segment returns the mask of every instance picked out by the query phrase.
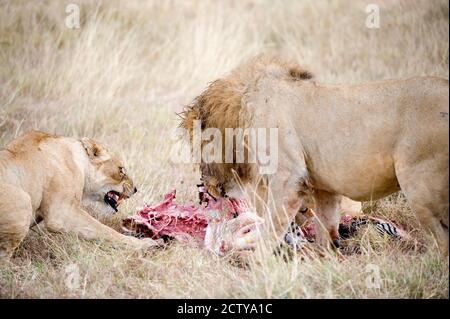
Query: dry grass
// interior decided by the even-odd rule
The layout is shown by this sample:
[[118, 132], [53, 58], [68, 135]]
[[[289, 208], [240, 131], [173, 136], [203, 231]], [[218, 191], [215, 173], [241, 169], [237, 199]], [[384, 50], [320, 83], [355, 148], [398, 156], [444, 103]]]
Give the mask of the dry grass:
[[[159, 200], [164, 192], [176, 186], [179, 191], [179, 200], [194, 200], [198, 174], [190, 167], [169, 162], [169, 134], [178, 121], [175, 114], [211, 81], [246, 59], [263, 52], [280, 52], [290, 55], [312, 70], [320, 81], [352, 83], [371, 80], [428, 74], [448, 77], [448, 1], [262, 1], [107, 1], [97, 4], [93, 1], [72, 1], [80, 4], [82, 18], [80, 30], [65, 28], [65, 1], [0, 1], [0, 146], [31, 128], [69, 136], [89, 136], [103, 141], [124, 158], [141, 191], [108, 223], [117, 227], [121, 217], [132, 214], [136, 206]], [[122, 297], [154, 298], [226, 297], [313, 298], [329, 297], [346, 298], [448, 298], [448, 260], [442, 260], [433, 248], [424, 251], [419, 249], [406, 250], [397, 244], [373, 235], [370, 230], [361, 235], [361, 253], [341, 260], [334, 256], [304, 260], [294, 259], [288, 262], [270, 255], [250, 269], [235, 267], [226, 260], [216, 259], [202, 251], [175, 245], [166, 249], [138, 254], [104, 244], [88, 242], [66, 235], [41, 235], [31, 232], [9, 265], [0, 266], [0, 296], [7, 298], [28, 297]], [[423, 235], [401, 196], [396, 195], [388, 199], [366, 205], [365, 209], [400, 221], [417, 236]], [[381, 29], [365, 28], [365, 5], [377, 2], [381, 3]], [[71, 264], [79, 265], [80, 285], [72, 290], [67, 287], [65, 268]], [[369, 288], [366, 283], [368, 263], [380, 268], [381, 288]]]

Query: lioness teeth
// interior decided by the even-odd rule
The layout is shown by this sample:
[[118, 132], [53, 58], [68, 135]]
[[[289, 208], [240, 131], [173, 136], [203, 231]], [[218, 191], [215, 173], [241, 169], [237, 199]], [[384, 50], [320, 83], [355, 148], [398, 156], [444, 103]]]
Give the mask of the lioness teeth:
[[105, 196], [105, 202], [111, 206], [115, 211], [117, 211], [117, 207], [128, 197], [116, 191], [109, 191]]
[[111, 198], [116, 201], [120, 200], [119, 199], [119, 196], [116, 194], [111, 192], [109, 193], [108, 193], [110, 198]]

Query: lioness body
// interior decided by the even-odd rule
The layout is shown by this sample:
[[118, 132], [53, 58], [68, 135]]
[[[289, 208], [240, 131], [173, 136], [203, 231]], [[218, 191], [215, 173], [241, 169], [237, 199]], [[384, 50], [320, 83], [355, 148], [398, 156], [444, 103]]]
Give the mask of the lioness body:
[[[247, 192], [253, 189], [266, 204], [259, 204], [259, 209], [267, 212], [277, 235], [281, 235], [287, 224], [304, 204], [304, 198], [313, 195], [320, 226], [329, 232], [318, 232], [317, 241], [325, 245], [330, 237], [336, 242], [338, 237], [339, 207], [343, 196], [359, 201], [366, 201], [383, 197], [401, 189], [424, 226], [433, 231], [444, 253], [448, 252], [448, 173], [449, 95], [448, 80], [432, 77], [419, 77], [403, 80], [391, 80], [358, 85], [321, 85], [312, 80], [311, 75], [294, 64], [270, 58], [259, 58], [232, 71], [230, 75], [214, 82], [186, 110], [182, 125], [192, 132], [192, 122], [197, 119], [201, 121], [203, 128], [214, 127], [222, 129], [229, 127], [278, 128], [278, 170], [274, 174], [263, 176], [258, 174], [259, 164], [241, 163], [230, 164], [212, 163], [201, 163], [201, 169], [205, 179], [214, 187], [220, 185], [230, 197], [242, 195], [242, 184]], [[235, 182], [234, 174], [239, 175], [241, 186]], [[271, 153], [270, 144], [265, 151]], [[269, 213], [264, 207], [271, 207]]]
[[[103, 239], [135, 245], [143, 245], [141, 241], [121, 234], [101, 223], [92, 217], [80, 207], [82, 201], [103, 202], [105, 194], [109, 191], [116, 191], [129, 197], [134, 191], [133, 183], [125, 174], [119, 177], [118, 167], [121, 161], [93, 141], [88, 139], [79, 140], [55, 136], [39, 132], [32, 132], [13, 141], [0, 152], [0, 257], [9, 257], [27, 233], [34, 220], [42, 220], [40, 227], [51, 231], [64, 232], [71, 232], [88, 239]], [[90, 153], [95, 150], [96, 154]]]

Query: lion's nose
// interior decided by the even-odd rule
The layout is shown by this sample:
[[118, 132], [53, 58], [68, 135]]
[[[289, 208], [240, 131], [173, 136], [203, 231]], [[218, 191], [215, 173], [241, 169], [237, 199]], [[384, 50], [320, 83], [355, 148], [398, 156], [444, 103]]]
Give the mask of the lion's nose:
[[136, 187], [135, 186], [133, 192], [134, 190], [134, 194], [138, 192], [136, 191], [138, 191]]

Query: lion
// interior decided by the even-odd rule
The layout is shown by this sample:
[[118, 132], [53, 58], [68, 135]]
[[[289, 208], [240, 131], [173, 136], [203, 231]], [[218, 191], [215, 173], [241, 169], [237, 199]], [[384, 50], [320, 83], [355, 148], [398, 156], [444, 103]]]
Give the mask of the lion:
[[150, 239], [141, 240], [124, 235], [101, 223], [81, 208], [81, 204], [100, 203], [106, 212], [116, 212], [123, 201], [138, 191], [128, 175], [121, 160], [91, 138], [76, 139], [56, 136], [41, 132], [33, 131], [18, 138], [7, 145], [0, 153], [0, 258], [9, 259], [35, 222], [39, 222], [39, 228], [49, 231], [71, 233], [86, 239], [100, 239], [128, 245], [137, 248], [143, 248], [155, 245], [154, 241]]
[[[280, 239], [289, 223], [299, 211], [305, 210], [308, 197], [314, 199], [318, 233], [316, 241], [323, 247], [331, 248], [339, 244], [338, 231], [340, 205], [343, 197], [360, 202], [379, 199], [401, 190], [424, 228], [432, 232], [442, 253], [448, 255], [449, 216], [448, 209], [449, 173], [448, 167], [449, 153], [449, 83], [447, 79], [429, 76], [414, 77], [406, 79], [388, 80], [355, 85], [327, 85], [316, 82], [312, 73], [293, 62], [276, 57], [260, 56], [238, 67], [225, 76], [212, 82], [183, 112], [180, 126], [188, 131], [191, 141], [195, 123], [200, 120], [202, 132], [208, 128], [218, 128], [222, 133], [227, 128], [276, 128], [278, 133], [277, 143], [278, 159], [277, 170], [270, 174], [261, 173], [264, 163], [248, 161], [249, 155], [261, 151], [270, 153], [270, 145], [255, 147], [245, 135], [240, 143], [245, 144], [246, 161], [228, 163], [200, 160], [200, 172], [209, 192], [224, 196], [250, 197], [259, 215], [264, 216], [266, 228]], [[237, 157], [237, 142], [233, 147], [233, 155]]]

